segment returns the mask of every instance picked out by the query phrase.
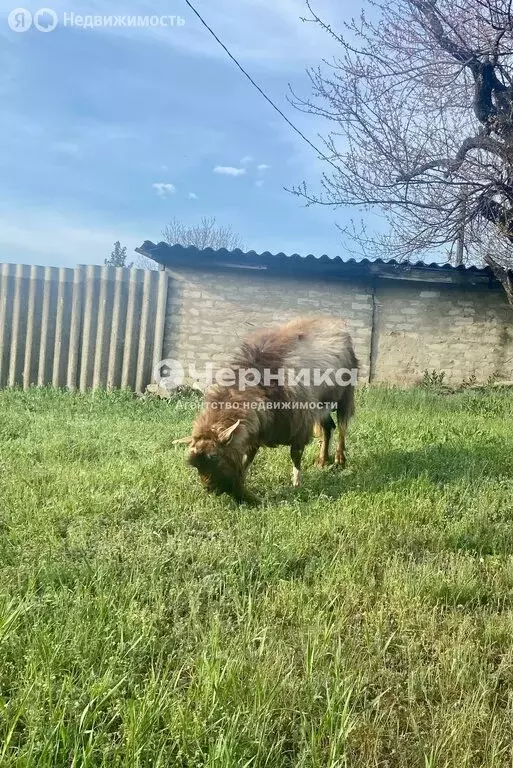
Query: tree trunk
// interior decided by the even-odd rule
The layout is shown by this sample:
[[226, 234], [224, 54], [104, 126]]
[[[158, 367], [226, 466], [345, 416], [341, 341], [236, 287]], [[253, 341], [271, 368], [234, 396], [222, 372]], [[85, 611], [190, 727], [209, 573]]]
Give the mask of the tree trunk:
[[503, 267], [494, 260], [489, 254], [485, 254], [484, 259], [485, 263], [491, 268], [496, 278], [501, 282], [507, 297], [509, 303], [513, 308], [513, 271]]

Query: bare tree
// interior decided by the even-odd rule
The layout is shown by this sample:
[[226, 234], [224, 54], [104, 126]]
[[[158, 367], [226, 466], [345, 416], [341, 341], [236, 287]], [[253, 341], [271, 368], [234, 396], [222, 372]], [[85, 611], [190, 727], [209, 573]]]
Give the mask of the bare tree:
[[324, 138], [325, 154], [331, 164], [323, 176], [320, 194], [311, 193], [304, 184], [292, 190], [308, 202], [334, 206], [352, 206], [361, 210], [377, 209], [387, 222], [387, 234], [373, 234], [353, 223], [342, 230], [368, 255], [393, 255], [400, 259], [448, 253], [450, 259], [486, 262], [503, 284], [509, 301], [513, 301], [513, 0], [368, 0], [370, 11], [347, 23], [341, 35], [315, 13], [310, 0], [306, 0], [311, 22], [318, 24], [340, 44], [340, 57], [308, 72], [313, 90], [308, 100], [292, 94], [294, 106], [329, 120], [333, 127]]
[[[185, 246], [193, 246], [199, 249], [211, 248], [215, 250], [221, 249], [234, 250], [238, 248], [243, 248], [243, 242], [240, 236], [228, 226], [218, 225], [215, 217], [202, 217], [200, 224], [188, 225], [174, 217], [162, 232], [163, 240], [171, 245], [179, 244]], [[140, 256], [137, 261], [137, 267], [157, 269], [157, 264], [144, 256]]]

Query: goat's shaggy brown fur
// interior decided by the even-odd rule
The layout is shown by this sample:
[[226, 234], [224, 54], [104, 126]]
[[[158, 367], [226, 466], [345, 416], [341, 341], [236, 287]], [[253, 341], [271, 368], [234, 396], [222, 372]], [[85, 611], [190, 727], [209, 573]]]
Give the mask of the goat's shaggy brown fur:
[[[289, 445], [294, 466], [294, 484], [298, 486], [302, 452], [315, 431], [322, 434], [323, 440], [319, 462], [323, 466], [328, 459], [330, 437], [334, 426], [329, 410], [317, 408], [318, 403], [335, 403], [340, 437], [335, 461], [342, 466], [345, 462], [344, 447], [345, 430], [354, 410], [354, 384], [279, 382], [271, 378], [271, 382], [257, 384], [242, 390], [237, 386], [213, 386], [205, 395], [205, 408], [195, 421], [191, 437], [184, 440], [190, 444], [188, 463], [196, 468], [206, 489], [218, 493], [227, 492], [239, 502], [256, 503], [256, 498], [245, 486], [246, 473], [260, 446]], [[299, 318], [282, 327], [262, 329], [245, 339], [229, 367], [236, 374], [241, 369], [255, 369], [263, 376], [266, 369], [275, 374], [279, 369], [294, 370], [356, 370], [358, 365], [345, 324], [339, 318]]]

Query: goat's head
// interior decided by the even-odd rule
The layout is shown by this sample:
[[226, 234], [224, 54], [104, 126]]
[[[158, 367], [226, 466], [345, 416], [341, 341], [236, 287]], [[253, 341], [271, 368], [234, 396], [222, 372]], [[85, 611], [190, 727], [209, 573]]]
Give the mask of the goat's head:
[[236, 497], [240, 494], [242, 483], [242, 457], [233, 442], [236, 432], [240, 427], [241, 421], [239, 420], [228, 427], [217, 429], [213, 428], [195, 429], [190, 437], [184, 438], [174, 441], [176, 443], [185, 443], [189, 445], [188, 463], [197, 469], [202, 483], [206, 490], [217, 494], [226, 493]]

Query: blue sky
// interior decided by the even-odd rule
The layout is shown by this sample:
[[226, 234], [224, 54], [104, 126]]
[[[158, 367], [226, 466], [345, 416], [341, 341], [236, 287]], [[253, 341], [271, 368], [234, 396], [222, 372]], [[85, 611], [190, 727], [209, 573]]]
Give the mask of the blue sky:
[[[132, 250], [145, 239], [158, 241], [165, 224], [173, 215], [191, 224], [205, 214], [233, 227], [242, 237], [248, 249], [336, 255], [342, 255], [336, 224], [345, 222], [348, 212], [305, 206], [283, 188], [305, 181], [317, 189], [324, 164], [255, 91], [183, 2], [117, 0], [73, 2], [47, 1], [62, 21], [53, 32], [44, 34], [33, 28], [23, 33], [12, 32], [6, 19], [15, 4], [0, 0], [0, 260], [53, 265], [102, 262], [118, 239]], [[196, 0], [196, 7], [263, 88], [313, 141], [327, 126], [294, 110], [285, 100], [289, 82], [306, 94], [309, 86], [304, 68], [333, 53], [330, 40], [311, 24], [303, 24], [299, 17], [307, 12], [302, 0]], [[63, 12], [84, 15], [177, 14], [186, 20], [183, 26], [156, 28], [108, 28], [89, 30], [62, 26]], [[355, 9], [334, 0], [318, 0], [315, 7], [337, 27]], [[34, 13], [41, 5], [25, 2], [25, 7]], [[238, 171], [215, 172], [216, 167]]]

